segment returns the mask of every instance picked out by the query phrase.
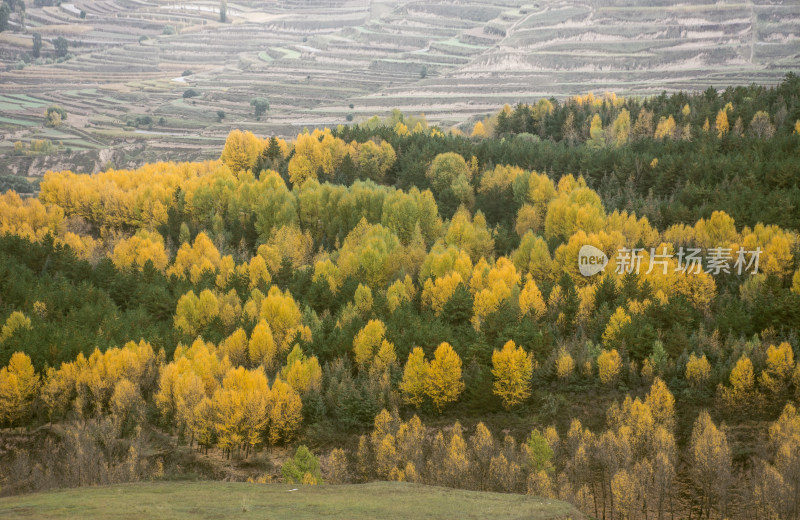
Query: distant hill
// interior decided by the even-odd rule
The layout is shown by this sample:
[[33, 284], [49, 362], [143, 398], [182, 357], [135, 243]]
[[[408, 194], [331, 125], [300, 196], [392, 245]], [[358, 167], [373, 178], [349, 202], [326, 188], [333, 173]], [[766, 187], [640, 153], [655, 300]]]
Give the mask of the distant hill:
[[[0, 77], [0, 154], [10, 154], [14, 142], [44, 139], [63, 144], [57, 153], [74, 152], [65, 163], [99, 168], [113, 155], [128, 166], [159, 158], [191, 159], [211, 156], [232, 127], [246, 128], [262, 135], [294, 135], [304, 127], [333, 126], [398, 109], [406, 113], [424, 113], [430, 122], [448, 126], [497, 110], [502, 104], [610, 90], [625, 96], [755, 83], [777, 84], [787, 71], [800, 69], [800, 4], [793, 2], [716, 2], [692, 0], [683, 3], [616, 1], [490, 0], [481, 1], [293, 0], [227, 2], [226, 23], [220, 23], [220, 1], [79, 0], [48, 6], [44, 0], [31, 2], [22, 21], [19, 14], [11, 14], [8, 30], [0, 34], [0, 62], [8, 69]], [[39, 175], [52, 163], [62, 165], [65, 161], [24, 161], [7, 156], [0, 163], [14, 174]], [[61, 127], [43, 129], [44, 109], [55, 102], [69, 113]], [[263, 117], [255, 118], [250, 99], [265, 96], [271, 107]], [[66, 38], [68, 59], [57, 57], [57, 38]], [[34, 33], [41, 35], [40, 58], [32, 58]], [[199, 95], [182, 97], [189, 88]]]

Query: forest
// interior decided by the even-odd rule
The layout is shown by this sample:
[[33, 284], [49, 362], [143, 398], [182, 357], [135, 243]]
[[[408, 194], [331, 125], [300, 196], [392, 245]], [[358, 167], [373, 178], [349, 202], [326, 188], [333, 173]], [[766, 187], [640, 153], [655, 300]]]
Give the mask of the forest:
[[[503, 107], [465, 131], [429, 126], [424, 117], [393, 113], [348, 126], [309, 130], [289, 140], [233, 130], [217, 160], [198, 163], [163, 162], [93, 174], [47, 172], [35, 195], [9, 190], [0, 196], [0, 358], [1, 494], [17, 494], [48, 488], [208, 475], [212, 459], [253, 481], [316, 484], [393, 480], [559, 498], [595, 518], [800, 518], [800, 362], [800, 78], [790, 73], [777, 88], [753, 86], [627, 99], [608, 93]], [[584, 277], [579, 264], [584, 246], [593, 246], [609, 259], [601, 273]]]

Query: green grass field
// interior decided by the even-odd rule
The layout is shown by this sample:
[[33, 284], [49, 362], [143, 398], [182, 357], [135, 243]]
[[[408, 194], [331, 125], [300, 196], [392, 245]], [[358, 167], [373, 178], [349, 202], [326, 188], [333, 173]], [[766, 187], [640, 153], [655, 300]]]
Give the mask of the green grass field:
[[585, 517], [568, 503], [520, 495], [468, 491], [403, 483], [381, 482], [357, 485], [292, 486], [288, 485], [208, 482], [163, 482], [120, 485], [62, 490], [0, 499], [0, 519], [29, 518], [134, 519], [145, 518], [162, 518], [177, 519], [202, 518], [225, 519], [231, 518], [262, 519], [333, 518], [351, 519], [386, 518], [402, 519], [466, 518], [519, 519], [576, 519]]

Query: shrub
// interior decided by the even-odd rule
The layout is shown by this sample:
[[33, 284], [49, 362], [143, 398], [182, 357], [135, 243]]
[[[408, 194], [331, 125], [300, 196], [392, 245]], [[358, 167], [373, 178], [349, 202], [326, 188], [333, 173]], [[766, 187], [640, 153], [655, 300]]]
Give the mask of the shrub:
[[281, 472], [285, 480], [289, 483], [309, 484], [313, 485], [322, 483], [322, 481], [319, 461], [306, 446], [302, 445], [297, 448], [294, 458], [288, 460], [281, 468]]

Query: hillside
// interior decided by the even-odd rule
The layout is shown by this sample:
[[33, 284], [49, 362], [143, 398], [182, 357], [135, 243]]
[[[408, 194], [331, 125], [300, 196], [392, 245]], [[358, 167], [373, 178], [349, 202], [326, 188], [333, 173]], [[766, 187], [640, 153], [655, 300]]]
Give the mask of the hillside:
[[[594, 518], [796, 518], [800, 510], [800, 122], [800, 76], [789, 72], [777, 86], [743, 85], [645, 97], [593, 93], [499, 108], [458, 131], [432, 125], [423, 117], [398, 111], [349, 125], [309, 130], [290, 140], [233, 129], [209, 161], [179, 162], [169, 148], [145, 149], [163, 160], [128, 169], [106, 164], [101, 172], [50, 171], [39, 181], [0, 174], [0, 496], [79, 488], [89, 491], [32, 496], [31, 502], [10, 501], [8, 514], [96, 516], [111, 510], [141, 517], [195, 515], [386, 516], [465, 516], [532, 515], [530, 496], [559, 500]], [[64, 157], [50, 141], [14, 144], [16, 156], [30, 161]], [[51, 105], [44, 112], [51, 131], [68, 131], [72, 113]], [[201, 481], [262, 483], [259, 487], [163, 484]], [[439, 488], [383, 486], [336, 487], [367, 482], [405, 482]], [[516, 494], [520, 496], [454, 494], [441, 488]], [[312, 490], [265, 486], [279, 482], [293, 486], [327, 484]], [[122, 149], [97, 156], [112, 164]], [[149, 506], [160, 494], [171, 501]], [[487, 506], [473, 497], [496, 497]]]
[[[800, 5], [790, 2], [711, 3], [695, 0], [676, 5], [630, 6], [628, 2], [489, 0], [485, 2], [419, 1], [315, 1], [228, 2], [225, 23], [220, 22], [218, 1], [78, 0], [56, 6], [39, 0], [28, 6], [23, 23], [12, 13], [9, 29], [0, 34], [0, 62], [8, 69], [0, 78], [1, 167], [22, 175], [39, 175], [48, 169], [99, 170], [106, 162], [133, 167], [154, 159], [190, 160], [213, 157], [231, 128], [244, 128], [261, 135], [295, 136], [303, 127], [332, 126], [398, 108], [407, 114], [424, 112], [430, 122], [446, 127], [495, 111], [505, 103], [528, 102], [542, 96], [564, 97], [589, 91], [636, 95], [752, 83], [773, 84], [800, 63]], [[14, 141], [28, 143], [37, 138], [63, 147], [35, 158], [11, 156]], [[55, 102], [67, 111], [68, 119], [59, 128], [43, 128], [43, 110]], [[265, 116], [256, 119], [249, 100], [264, 96], [271, 105]], [[60, 36], [68, 41], [67, 55], [59, 59], [54, 45]], [[41, 36], [40, 58], [32, 58], [35, 33]], [[191, 88], [198, 96], [183, 97]]]
[[301, 486], [211, 482], [170, 483], [162, 482], [73, 489], [0, 499], [0, 516], [7, 519], [82, 518], [88, 520], [99, 518], [131, 519], [148, 518], [256, 518], [260, 519], [333, 518], [359, 519], [364, 518], [409, 518], [426, 519], [449, 518], [493, 518], [497, 520], [519, 518], [535, 520], [585, 518], [574, 507], [564, 502], [519, 495], [458, 490], [413, 484], [388, 482], [352, 485]]

